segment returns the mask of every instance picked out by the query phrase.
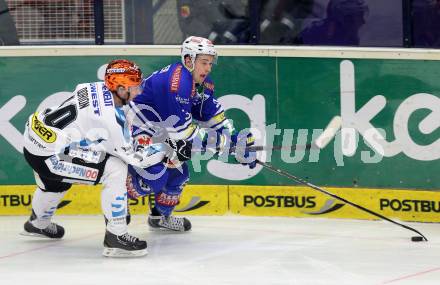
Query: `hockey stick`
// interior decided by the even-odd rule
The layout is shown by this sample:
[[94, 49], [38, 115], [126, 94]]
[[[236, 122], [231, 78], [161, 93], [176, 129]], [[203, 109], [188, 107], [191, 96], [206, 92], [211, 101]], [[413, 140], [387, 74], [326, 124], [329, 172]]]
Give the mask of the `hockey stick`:
[[[422, 233], [417, 230], [413, 228], [403, 224], [395, 221], [382, 215], [364, 207], [349, 201], [317, 186], [305, 180], [287, 172], [277, 168], [267, 163], [263, 162], [257, 160], [256, 162], [261, 165], [266, 169], [272, 172], [276, 173], [280, 175], [288, 178], [298, 183], [309, 187], [322, 193], [332, 197], [343, 202], [361, 210], [377, 217], [414, 232], [418, 234], [425, 241], [429, 241]], [[413, 236], [412, 241], [416, 241]]]
[[[299, 149], [305, 150], [316, 149], [321, 149], [325, 147], [335, 136], [341, 127], [342, 125], [342, 120], [340, 116], [336, 116], [332, 118], [332, 119], [320, 135], [314, 142], [303, 145], [281, 146], [250, 146], [245, 148], [244, 151], [255, 151], [278, 150], [287, 150], [291, 151]], [[229, 150], [229, 153], [234, 153], [237, 148], [232, 146]], [[218, 152], [222, 149], [217, 149]]]
[[335, 136], [337, 132], [338, 132], [342, 125], [342, 120], [340, 116], [336, 116], [332, 118], [332, 119], [324, 130], [320, 135], [314, 142], [303, 145], [281, 146], [274, 146], [270, 147], [260, 146], [251, 146], [246, 148], [245, 150], [250, 151], [258, 151], [271, 150], [269, 149], [276, 150], [291, 150], [289, 151], [300, 149], [308, 150], [313, 149], [321, 149], [325, 147]]

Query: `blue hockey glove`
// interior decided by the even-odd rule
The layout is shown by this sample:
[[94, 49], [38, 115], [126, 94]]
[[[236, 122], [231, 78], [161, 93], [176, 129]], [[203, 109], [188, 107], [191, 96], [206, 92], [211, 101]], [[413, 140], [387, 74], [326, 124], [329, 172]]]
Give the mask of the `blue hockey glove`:
[[247, 148], [254, 145], [255, 140], [251, 132], [240, 132], [238, 136], [235, 134], [231, 135], [231, 147], [235, 147], [235, 159], [243, 165], [247, 165], [251, 169], [256, 168], [256, 151], [249, 150]]
[[225, 150], [228, 145], [228, 138], [224, 135], [220, 134], [220, 133], [213, 130], [201, 130], [194, 140], [192, 144], [201, 148], [201, 150], [202, 154], [206, 152], [207, 151], [212, 152], [212, 153], [221, 155]]

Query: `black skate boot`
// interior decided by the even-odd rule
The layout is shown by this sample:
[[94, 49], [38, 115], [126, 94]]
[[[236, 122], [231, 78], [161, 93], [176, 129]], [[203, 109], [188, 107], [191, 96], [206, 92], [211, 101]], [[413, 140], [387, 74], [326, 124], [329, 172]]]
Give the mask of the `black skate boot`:
[[146, 241], [141, 240], [127, 233], [119, 236], [115, 235], [108, 231], [106, 231], [104, 242], [104, 248], [103, 255], [109, 257], [134, 257], [143, 256], [147, 254], [147, 245]]
[[148, 223], [151, 228], [156, 229], [168, 230], [185, 232], [190, 230], [192, 226], [191, 227], [191, 222], [186, 218], [184, 217], [166, 216], [161, 215], [156, 208], [153, 208], [151, 213], [148, 218]]
[[32, 224], [32, 221], [36, 219], [36, 215], [32, 209], [32, 214], [30, 218], [24, 225], [24, 231], [20, 234], [26, 236], [40, 237], [54, 239], [61, 239], [64, 235], [65, 231], [63, 227], [54, 223], [50, 223], [46, 228], [42, 229], [40, 229], [36, 227]]

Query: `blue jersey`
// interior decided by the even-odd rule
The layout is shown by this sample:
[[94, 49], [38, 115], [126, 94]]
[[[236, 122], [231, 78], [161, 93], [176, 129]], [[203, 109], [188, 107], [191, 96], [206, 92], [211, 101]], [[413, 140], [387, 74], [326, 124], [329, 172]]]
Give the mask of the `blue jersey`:
[[230, 123], [225, 117], [223, 108], [214, 97], [214, 85], [209, 76], [205, 79], [204, 83], [200, 85], [195, 83], [190, 72], [179, 62], [165, 67], [160, 70], [153, 73], [143, 81], [143, 92], [134, 99], [130, 104], [131, 110], [136, 112], [137, 120], [133, 127], [133, 135], [141, 133], [146, 134], [151, 137], [165, 135], [174, 140], [192, 140], [198, 132], [200, 127], [220, 130]]

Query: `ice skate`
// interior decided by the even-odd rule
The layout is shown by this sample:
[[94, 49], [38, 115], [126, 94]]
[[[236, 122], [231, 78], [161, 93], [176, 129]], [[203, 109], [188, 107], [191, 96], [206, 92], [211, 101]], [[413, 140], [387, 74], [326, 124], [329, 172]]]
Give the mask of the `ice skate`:
[[26, 236], [40, 237], [54, 239], [61, 239], [64, 235], [65, 232], [63, 227], [54, 223], [50, 223], [46, 228], [42, 229], [40, 229], [36, 227], [32, 224], [31, 220], [28, 220], [24, 225], [24, 231], [20, 234]]
[[118, 236], [106, 230], [104, 241], [104, 246], [103, 255], [109, 257], [138, 257], [143, 256], [147, 254], [147, 245], [146, 241], [141, 240], [127, 233]]
[[188, 231], [191, 229], [191, 223], [188, 219], [184, 217], [166, 216], [160, 215], [160, 214], [154, 207], [152, 211], [148, 218], [148, 223], [151, 228], [156, 229], [164, 230], [179, 231], [183, 232]]

